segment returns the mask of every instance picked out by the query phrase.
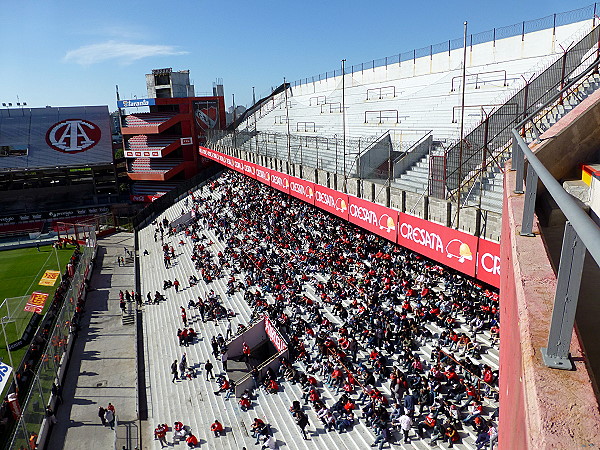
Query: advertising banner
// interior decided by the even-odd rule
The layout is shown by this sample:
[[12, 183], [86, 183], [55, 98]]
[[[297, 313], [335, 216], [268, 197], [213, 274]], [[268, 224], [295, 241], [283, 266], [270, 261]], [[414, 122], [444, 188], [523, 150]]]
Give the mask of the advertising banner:
[[315, 185], [313, 182], [301, 179], [293, 176], [289, 176], [289, 193], [293, 196], [310, 204], [314, 206], [314, 195]]
[[33, 292], [30, 297], [30, 298], [24, 308], [24, 311], [29, 312], [35, 312], [33, 313], [41, 314], [43, 310], [45, 302], [49, 294], [45, 293], [37, 292]]
[[289, 180], [290, 176], [286, 174], [277, 171], [271, 170], [270, 173], [270, 186], [283, 192], [289, 195]]
[[250, 162], [242, 161], [243, 165], [244, 174], [252, 178], [256, 179], [255, 164]]
[[244, 165], [245, 161], [242, 160], [234, 157], [226, 157], [224, 154], [225, 160], [226, 161], [230, 160], [228, 159], [230, 158], [232, 162], [232, 164], [231, 168], [235, 170], [240, 173], [244, 174]]
[[406, 214], [401, 213], [400, 218], [397, 243], [402, 246], [421, 254], [442, 264], [460, 271], [470, 276], [475, 276], [477, 241], [476, 237], [460, 231], [456, 230]]
[[10, 379], [10, 376], [12, 372], [12, 367], [2, 362], [0, 362], [0, 392], [4, 392], [3, 391], [7, 383]]
[[496, 287], [500, 288], [500, 244], [496, 242], [490, 241], [485, 239], [479, 238], [479, 242], [477, 266], [477, 279]]
[[314, 205], [320, 208], [345, 220], [348, 220], [348, 195], [315, 183], [314, 188], [315, 188]]
[[155, 105], [155, 99], [153, 98], [149, 98], [145, 99], [141, 99], [127, 100], [118, 101], [117, 104], [118, 108], [136, 107], [140, 107], [149, 106]]
[[54, 286], [55, 282], [56, 282], [60, 275], [60, 271], [51, 270], [47, 270], [44, 274], [42, 278], [40, 280], [39, 285], [48, 286]]
[[270, 176], [271, 170], [255, 164], [255, 168], [256, 178], [259, 182], [260, 181], [268, 186], [270, 186]]
[[140, 202], [149, 203], [154, 201], [159, 198], [161, 197], [157, 195], [142, 195], [136, 194], [134, 195], [130, 195], [130, 200], [133, 202]]
[[264, 319], [264, 325], [265, 331], [270, 340], [278, 352], [286, 349], [288, 347], [280, 334], [270, 321], [269, 317], [265, 316]]
[[378, 235], [395, 242], [396, 238], [398, 219], [398, 211], [387, 207], [364, 200], [354, 196], [348, 196], [349, 203], [348, 212], [348, 220], [352, 223]]

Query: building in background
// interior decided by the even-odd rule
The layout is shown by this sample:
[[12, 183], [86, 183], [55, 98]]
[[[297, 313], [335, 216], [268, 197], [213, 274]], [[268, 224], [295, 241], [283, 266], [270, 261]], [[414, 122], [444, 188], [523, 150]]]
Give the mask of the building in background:
[[[121, 132], [123, 136], [124, 153], [127, 160], [128, 177], [133, 181], [131, 188], [131, 200], [138, 202], [150, 202], [177, 186], [177, 184], [196, 175], [201, 167], [201, 159], [197, 151], [198, 145], [205, 145], [207, 129], [225, 129], [226, 116], [222, 85], [214, 86], [212, 96], [194, 97], [194, 86], [190, 84], [189, 71], [174, 72], [170, 69], [157, 69], [146, 75], [148, 99], [119, 100], [118, 105], [122, 113]], [[134, 112], [146, 107], [150, 112]]]

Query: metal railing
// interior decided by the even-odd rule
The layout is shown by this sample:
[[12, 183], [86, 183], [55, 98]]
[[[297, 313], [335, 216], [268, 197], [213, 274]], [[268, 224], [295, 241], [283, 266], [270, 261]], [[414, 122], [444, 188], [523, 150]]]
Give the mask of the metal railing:
[[[594, 4], [577, 9], [550, 15], [529, 21], [524, 21], [511, 25], [469, 35], [467, 42], [469, 47], [488, 42], [494, 42], [494, 47], [497, 40], [518, 36], [524, 41], [526, 34], [552, 28], [554, 36], [556, 27], [562, 26], [595, 18], [600, 5]], [[428, 57], [441, 53], [449, 53], [454, 50], [463, 49], [463, 37], [446, 41], [390, 56], [352, 65], [345, 65], [345, 74], [350, 74], [367, 70], [373, 70], [378, 67], [395, 65], [400, 67], [403, 62], [415, 63], [417, 58]], [[289, 84], [295, 87], [303, 84], [314, 83], [343, 75], [340, 68], [313, 76], [300, 79]]]
[[562, 89], [568, 79], [588, 64], [594, 58], [599, 39], [599, 27], [597, 26], [578, 42], [569, 48], [548, 67], [531, 80], [504, 104], [488, 115], [484, 121], [465, 136], [462, 142], [457, 142], [445, 151], [446, 165], [445, 174], [435, 174], [435, 179], [445, 179], [444, 185], [430, 181], [430, 195], [439, 198], [445, 198], [444, 187], [448, 193], [455, 194], [463, 189], [464, 179], [471, 171], [476, 171], [485, 166], [485, 159], [498, 150], [511, 140], [511, 129], [520, 119], [528, 116], [535, 105], [547, 104], [549, 99], [553, 97], [555, 92]]
[[512, 129], [513, 143], [513, 168], [516, 172], [515, 193], [523, 193], [523, 180], [525, 159], [528, 163], [525, 186], [525, 201], [520, 235], [525, 236], [533, 236], [533, 224], [538, 183], [541, 182], [566, 217], [554, 302], [547, 347], [541, 349], [543, 360], [547, 367], [570, 370], [574, 367], [569, 357], [569, 351], [574, 324], [586, 250], [590, 253], [595, 262], [600, 266], [600, 228], [581, 208], [573, 197], [567, 192], [534, 154], [521, 135], [523, 128], [531, 124], [540, 113], [561, 98], [583, 79], [597, 71], [600, 60], [598, 56], [589, 67], [573, 79], [541, 106], [519, 123]]

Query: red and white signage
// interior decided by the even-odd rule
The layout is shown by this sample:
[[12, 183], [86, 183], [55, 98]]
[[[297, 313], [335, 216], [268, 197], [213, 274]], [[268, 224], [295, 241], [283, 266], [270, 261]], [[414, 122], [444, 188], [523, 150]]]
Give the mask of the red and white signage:
[[184, 146], [185, 145], [192, 145], [193, 143], [193, 138], [191, 137], [181, 137], [180, 140], [180, 145]]
[[271, 170], [258, 165], [255, 165], [255, 169], [256, 179], [269, 186], [270, 186], [270, 176]]
[[394, 242], [396, 241], [398, 218], [398, 211], [393, 209], [352, 196], [348, 196], [349, 201], [348, 216], [348, 220], [352, 223]]
[[133, 202], [143, 202], [147, 203], [152, 202], [161, 197], [157, 195], [130, 195], [130, 200]]
[[460, 271], [470, 276], [475, 276], [477, 242], [478, 238], [469, 234], [406, 214], [401, 212], [397, 243], [429, 258]]
[[243, 162], [243, 166], [244, 174], [250, 177], [255, 179], [256, 177], [255, 168], [255, 164], [254, 164], [250, 162], [242, 161]]
[[478, 238], [467, 233], [456, 230], [403, 213], [308, 181], [232, 157], [200, 146], [200, 154], [223, 164], [279, 190], [309, 203], [378, 235], [397, 243], [424, 256], [496, 287], [500, 285], [500, 247], [498, 243]]
[[270, 186], [283, 192], [289, 194], [289, 184], [290, 186], [289, 180], [290, 176], [286, 174], [277, 171], [271, 170], [270, 175]]
[[83, 152], [90, 149], [100, 142], [101, 136], [101, 130], [99, 126], [89, 121], [81, 119], [69, 119], [54, 124], [47, 130], [46, 137], [46, 143], [54, 150], [65, 153], [76, 153]]
[[320, 208], [345, 220], [348, 220], [348, 195], [315, 183], [314, 205]]
[[306, 202], [314, 206], [314, 199], [315, 185], [313, 182], [301, 179], [293, 176], [289, 176], [289, 194]]
[[477, 279], [496, 287], [500, 287], [500, 244], [485, 239], [479, 238], [478, 256], [477, 265]]
[[265, 331], [270, 340], [278, 352], [286, 349], [287, 347], [283, 339], [280, 334], [266, 315], [264, 318], [264, 323]]

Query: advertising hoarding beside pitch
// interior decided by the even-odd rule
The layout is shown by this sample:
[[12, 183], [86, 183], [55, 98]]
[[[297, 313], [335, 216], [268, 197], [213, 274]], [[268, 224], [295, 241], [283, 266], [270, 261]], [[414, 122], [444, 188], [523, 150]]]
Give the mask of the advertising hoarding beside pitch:
[[11, 116], [1, 115], [0, 120], [0, 146], [9, 149], [19, 149], [18, 153], [0, 158], [0, 171], [12, 171], [102, 165], [112, 164], [113, 160], [111, 128], [108, 106], [82, 106], [80, 107], [57, 107], [18, 109], [11, 110]]

